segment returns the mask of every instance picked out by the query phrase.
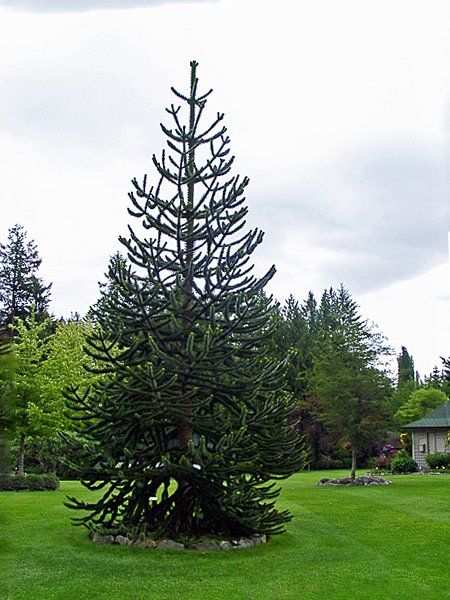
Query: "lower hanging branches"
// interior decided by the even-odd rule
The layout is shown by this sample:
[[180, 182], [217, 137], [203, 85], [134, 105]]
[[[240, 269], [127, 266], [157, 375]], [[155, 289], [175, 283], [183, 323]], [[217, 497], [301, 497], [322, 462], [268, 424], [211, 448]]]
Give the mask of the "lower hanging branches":
[[232, 538], [254, 534], [274, 534], [282, 532], [290, 517], [287, 511], [277, 511], [274, 500], [280, 493], [263, 469], [264, 465], [257, 454], [264, 448], [252, 441], [247, 427], [242, 427], [237, 434], [224, 435], [213, 452], [212, 444], [207, 442], [205, 437], [198, 438], [198, 445], [191, 439], [184, 453], [173, 452], [160, 457], [160, 461], [154, 465], [144, 463], [146, 454], [152, 454], [151, 448], [142, 448], [134, 453], [128, 450], [115, 458], [103, 448], [94, 453], [91, 445], [84, 457], [84, 466], [68, 464], [83, 478], [83, 484], [90, 490], [105, 489], [102, 499], [94, 504], [69, 498], [65, 506], [90, 513], [74, 519], [75, 523], [114, 529], [120, 523], [122, 530], [131, 533], [151, 532], [154, 537], [168, 535], [175, 540], [187, 536], [200, 537], [206, 534]]

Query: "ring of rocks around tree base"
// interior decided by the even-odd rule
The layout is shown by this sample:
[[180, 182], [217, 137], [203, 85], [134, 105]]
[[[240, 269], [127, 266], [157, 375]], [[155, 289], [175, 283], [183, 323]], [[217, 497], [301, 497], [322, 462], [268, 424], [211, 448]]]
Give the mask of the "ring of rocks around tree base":
[[365, 474], [357, 477], [353, 480], [349, 477], [332, 479], [330, 478], [324, 477], [315, 485], [320, 486], [348, 486], [379, 485], [391, 485], [392, 482], [378, 476], [374, 476], [369, 474]]
[[155, 540], [148, 538], [138, 538], [134, 540], [122, 535], [103, 535], [95, 533], [91, 533], [89, 537], [93, 542], [110, 545], [132, 546], [147, 549], [168, 549], [187, 550], [206, 551], [231, 550], [259, 545], [267, 542], [267, 536], [263, 534], [255, 534], [247, 538], [242, 538], [234, 540], [224, 540], [220, 541], [208, 540], [200, 541], [193, 543], [184, 544], [167, 539]]

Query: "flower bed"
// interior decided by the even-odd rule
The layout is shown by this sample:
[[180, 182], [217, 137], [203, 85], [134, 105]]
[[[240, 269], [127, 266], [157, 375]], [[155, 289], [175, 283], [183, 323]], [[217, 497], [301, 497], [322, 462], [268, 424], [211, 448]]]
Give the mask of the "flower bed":
[[353, 486], [376, 485], [391, 485], [392, 482], [380, 477], [369, 474], [365, 474], [357, 477], [353, 480], [349, 477], [332, 479], [325, 477], [319, 480], [319, 482], [315, 485], [320, 486]]

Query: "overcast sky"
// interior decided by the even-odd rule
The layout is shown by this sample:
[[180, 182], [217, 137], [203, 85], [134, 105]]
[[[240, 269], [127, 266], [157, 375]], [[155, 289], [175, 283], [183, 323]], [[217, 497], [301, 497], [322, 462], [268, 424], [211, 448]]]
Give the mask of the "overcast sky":
[[267, 290], [283, 302], [290, 293], [302, 301], [311, 289], [319, 300], [323, 289], [344, 284], [361, 307], [362, 316], [377, 323], [397, 352], [405, 344], [423, 377], [450, 352], [447, 181], [448, 153], [446, 134], [449, 94], [449, 9], [444, 1], [276, 0], [225, 0], [192, 2], [153, 0], [0, 0], [0, 241], [6, 242], [8, 229], [19, 222], [37, 244], [43, 261], [39, 275], [53, 284], [51, 309], [57, 317], [85, 312], [98, 296], [98, 283], [130, 220], [127, 211], [131, 179], [153, 174], [151, 156], [160, 153], [165, 141], [158, 124], [169, 120], [165, 108], [175, 101], [169, 87], [188, 91], [190, 60], [197, 59], [200, 90], [214, 89], [206, 114], [224, 112], [237, 172], [250, 178], [247, 196], [250, 209], [249, 224], [266, 231], [265, 241], [254, 256], [257, 270], [262, 274], [274, 263], [279, 271]]

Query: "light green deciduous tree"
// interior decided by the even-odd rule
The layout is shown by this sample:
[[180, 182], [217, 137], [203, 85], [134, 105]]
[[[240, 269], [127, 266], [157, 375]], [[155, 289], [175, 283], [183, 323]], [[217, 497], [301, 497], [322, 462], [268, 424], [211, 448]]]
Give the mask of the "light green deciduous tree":
[[395, 414], [395, 421], [400, 427], [418, 420], [422, 418], [444, 403], [447, 399], [446, 394], [441, 390], [433, 388], [421, 388], [412, 392], [407, 401]]

